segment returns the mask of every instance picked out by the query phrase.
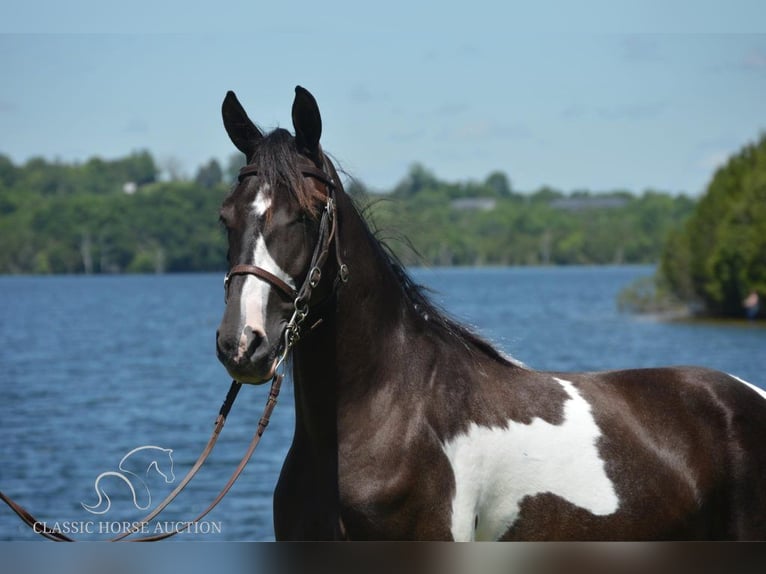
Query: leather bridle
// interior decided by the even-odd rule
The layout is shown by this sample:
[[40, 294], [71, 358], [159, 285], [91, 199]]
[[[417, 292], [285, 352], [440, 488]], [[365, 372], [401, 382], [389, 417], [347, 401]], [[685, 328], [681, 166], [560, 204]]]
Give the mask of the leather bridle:
[[[338, 281], [344, 283], [348, 280], [348, 267], [342, 262], [339, 243], [336, 238], [337, 232], [337, 207], [335, 197], [335, 192], [337, 185], [325, 170], [312, 167], [305, 167], [300, 170], [303, 176], [316, 179], [326, 186], [327, 198], [320, 221], [318, 239], [313, 252], [308, 272], [302, 286], [298, 291], [294, 289], [284, 281], [262, 267], [246, 264], [238, 264], [233, 266], [224, 278], [225, 297], [227, 298], [229, 285], [232, 277], [239, 275], [253, 275], [273, 286], [288, 299], [293, 301], [295, 308], [306, 308], [310, 300], [313, 289], [317, 286], [321, 278], [322, 270], [330, 251], [330, 246], [335, 238], [335, 252], [338, 269]], [[257, 176], [259, 172], [256, 166], [246, 165], [240, 170], [238, 178], [239, 182], [251, 176]]]
[[[347, 282], [349, 275], [348, 266], [342, 262], [337, 229], [337, 207], [335, 197], [337, 183], [322, 169], [306, 167], [301, 170], [304, 176], [316, 179], [325, 185], [327, 192], [327, 199], [320, 219], [318, 239], [313, 252], [309, 270], [300, 289], [296, 290], [270, 272], [258, 266], [241, 264], [233, 266], [226, 275], [224, 285], [227, 296], [231, 277], [239, 275], [253, 275], [275, 287], [278, 291], [293, 302], [294, 311], [283, 332], [279, 356], [273, 373], [269, 395], [257, 428], [245, 454], [230, 478], [213, 501], [203, 512], [180, 528], [159, 535], [128, 539], [157, 516], [168, 506], [193, 478], [211, 453], [241, 386], [239, 381], [233, 380], [225, 400], [220, 409], [210, 439], [195, 463], [178, 485], [152, 512], [137, 522], [130, 529], [109, 541], [158, 541], [182, 532], [205, 517], [225, 496], [241, 474], [258, 444], [276, 404], [284, 374], [280, 372], [290, 351], [300, 338], [302, 324], [308, 315], [312, 293], [321, 280], [322, 270], [330, 252], [330, 246], [334, 243], [338, 272], [333, 288], [333, 293], [339, 284]], [[51, 540], [72, 542], [76, 540], [63, 533], [47, 527], [24, 508], [0, 491], [0, 498], [28, 525], [37, 533]], [[251, 164], [240, 169], [239, 182], [247, 177], [258, 175], [258, 170]]]

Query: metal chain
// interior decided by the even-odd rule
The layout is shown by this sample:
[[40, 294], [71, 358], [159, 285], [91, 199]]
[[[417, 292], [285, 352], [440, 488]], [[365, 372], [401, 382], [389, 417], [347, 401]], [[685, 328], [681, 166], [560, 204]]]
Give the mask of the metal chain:
[[284, 333], [283, 347], [274, 369], [275, 374], [285, 361], [292, 348], [300, 340], [300, 329], [308, 314], [308, 305], [302, 302], [300, 297], [294, 301], [294, 310], [292, 315], [285, 328]]

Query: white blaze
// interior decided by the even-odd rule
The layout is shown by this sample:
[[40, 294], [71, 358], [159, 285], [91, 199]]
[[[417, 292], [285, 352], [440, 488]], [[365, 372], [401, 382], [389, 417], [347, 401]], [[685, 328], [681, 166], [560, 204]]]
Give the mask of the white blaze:
[[508, 420], [504, 427], [488, 427], [471, 423], [467, 431], [450, 439], [442, 447], [453, 469], [455, 481], [455, 493], [452, 505], [452, 533], [455, 540], [497, 540], [517, 520], [521, 499], [543, 493], [552, 493], [596, 515], [609, 515], [619, 508], [619, 500], [596, 445], [601, 433], [593, 417], [590, 406], [570, 381], [555, 379], [570, 396], [564, 406], [564, 421], [556, 426], [536, 417], [529, 425]]
[[252, 204], [252, 208], [255, 215], [259, 217], [265, 215], [271, 205], [272, 199], [268, 192], [270, 188], [269, 183], [264, 183], [258, 190]]
[[[255, 276], [247, 275], [244, 281], [240, 298], [241, 314], [244, 326], [240, 339], [240, 354], [247, 350], [249, 331], [265, 335], [266, 312], [271, 286], [268, 282]], [[295, 288], [294, 279], [278, 265], [269, 252], [263, 236], [258, 234], [253, 252], [252, 264], [265, 270], [279, 278], [291, 287]], [[264, 216], [271, 204], [272, 199], [268, 194], [269, 186], [266, 182], [259, 188], [251, 205], [254, 214], [258, 217]]]

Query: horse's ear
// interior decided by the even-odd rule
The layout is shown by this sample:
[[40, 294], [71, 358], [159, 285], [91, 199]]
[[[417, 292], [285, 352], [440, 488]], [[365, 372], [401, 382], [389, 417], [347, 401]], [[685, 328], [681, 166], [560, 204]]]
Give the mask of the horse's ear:
[[298, 150], [306, 154], [318, 164], [321, 160], [319, 145], [322, 128], [322, 123], [318, 105], [311, 93], [301, 86], [295, 86], [295, 97], [292, 108], [292, 118]]
[[258, 142], [264, 136], [249, 118], [233, 91], [228, 91], [222, 105], [222, 113], [224, 126], [226, 131], [235, 147], [245, 154], [247, 160], [250, 160], [254, 152]]

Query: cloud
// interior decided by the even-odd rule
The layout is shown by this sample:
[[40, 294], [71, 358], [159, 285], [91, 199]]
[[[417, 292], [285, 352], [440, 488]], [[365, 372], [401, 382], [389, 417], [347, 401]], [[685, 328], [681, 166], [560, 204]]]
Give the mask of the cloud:
[[657, 101], [653, 102], [646, 102], [627, 104], [597, 109], [597, 115], [603, 119], [608, 120], [642, 120], [657, 117], [665, 110], [666, 106], [664, 102]]
[[481, 57], [481, 51], [476, 44], [464, 42], [466, 43], [444, 43], [436, 48], [432, 47], [426, 50], [422, 54], [423, 61], [429, 64], [440, 61], [445, 61], [454, 62], [459, 60], [470, 62], [474, 62]]
[[572, 104], [561, 111], [561, 117], [565, 119], [579, 119], [587, 116], [589, 113], [585, 106], [577, 104]]
[[468, 111], [471, 107], [465, 102], [451, 102], [449, 103], [445, 103], [434, 109], [434, 115], [438, 117], [451, 117]]
[[147, 123], [143, 120], [139, 118], [133, 118], [128, 121], [128, 123], [124, 126], [123, 131], [124, 133], [133, 134], [137, 134], [141, 135], [149, 133], [149, 127]]
[[571, 105], [563, 109], [560, 114], [563, 119], [572, 120], [591, 120], [598, 119], [606, 121], [625, 121], [644, 120], [657, 117], [663, 113], [667, 108], [667, 103], [660, 101], [652, 102], [639, 102], [603, 107], [591, 108], [578, 104]]
[[658, 62], [662, 60], [658, 45], [656, 40], [650, 36], [644, 35], [631, 35], [622, 40], [620, 47], [620, 51], [622, 59], [627, 62]]
[[762, 49], [752, 49], [744, 55], [741, 66], [748, 70], [766, 71], [766, 50]]
[[350, 91], [349, 96], [352, 101], [356, 103], [368, 103], [374, 100], [374, 95], [370, 89], [366, 86], [360, 84], [356, 84]]
[[423, 130], [400, 130], [390, 134], [389, 139], [394, 142], [399, 143], [405, 143], [415, 141], [423, 138], [424, 132]]
[[389, 98], [388, 93], [375, 91], [371, 89], [367, 86], [362, 84], [354, 85], [349, 92], [349, 98], [353, 103], [360, 104], [367, 104], [375, 102], [386, 102]]
[[460, 138], [481, 140], [490, 139], [527, 139], [531, 137], [531, 131], [526, 125], [520, 124], [508, 124], [493, 122], [486, 120], [475, 120], [464, 123], [456, 128], [455, 133]]
[[725, 165], [728, 161], [731, 154], [730, 150], [716, 150], [706, 153], [697, 163], [698, 167], [708, 171], [712, 172]]
[[0, 100], [0, 113], [7, 114], [15, 113], [18, 109], [17, 105], [12, 102], [5, 100]]
[[760, 47], [754, 47], [736, 56], [730, 57], [721, 61], [707, 65], [705, 69], [711, 73], [722, 74], [743, 73], [741, 72], [761, 74], [766, 73], [766, 48]]

